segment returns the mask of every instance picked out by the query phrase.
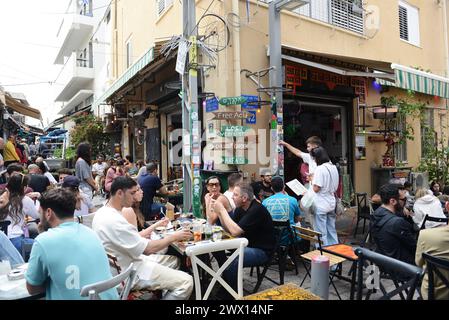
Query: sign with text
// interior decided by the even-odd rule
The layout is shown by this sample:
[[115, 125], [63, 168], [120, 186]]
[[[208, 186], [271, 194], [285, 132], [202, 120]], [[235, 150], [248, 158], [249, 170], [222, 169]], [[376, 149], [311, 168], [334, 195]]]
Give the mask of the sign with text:
[[248, 164], [248, 159], [244, 157], [232, 157], [234, 156], [226, 157], [226, 156], [221, 158], [223, 158], [223, 163], [226, 164], [232, 164], [239, 165]]
[[238, 112], [214, 112], [214, 118], [213, 116], [212, 120], [227, 120], [240, 119], [244, 119], [250, 116], [251, 115], [247, 112], [242, 112], [236, 111]]
[[242, 108], [245, 109], [254, 109], [258, 107], [256, 106], [248, 105], [249, 102], [255, 102], [259, 101], [259, 97], [254, 95], [242, 95], [242, 97], [246, 98], [246, 102], [242, 104]]
[[241, 137], [245, 136], [245, 133], [251, 128], [244, 126], [222, 126], [221, 129], [221, 135], [224, 137]]
[[242, 96], [239, 96], [235, 97], [225, 97], [220, 99], [219, 102], [220, 105], [228, 106], [235, 105], [240, 105], [246, 102], [248, 100], [244, 97]]
[[218, 142], [216, 143], [212, 143], [213, 150], [248, 150], [248, 144], [246, 143], [228, 143]]
[[257, 112], [255, 111], [247, 111], [250, 115], [250, 116], [246, 118], [246, 124], [256, 124], [256, 116]]
[[219, 109], [219, 103], [217, 98], [215, 96], [214, 98], [208, 99], [206, 101], [206, 112], [210, 112], [215, 111]]

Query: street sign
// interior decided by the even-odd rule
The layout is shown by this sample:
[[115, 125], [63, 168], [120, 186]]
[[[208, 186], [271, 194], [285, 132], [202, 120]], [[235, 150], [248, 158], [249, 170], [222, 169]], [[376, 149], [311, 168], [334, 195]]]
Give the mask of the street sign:
[[176, 70], [179, 74], [183, 75], [185, 70], [185, 65], [188, 51], [189, 51], [188, 45], [187, 41], [180, 40], [182, 41], [179, 42], [178, 51], [176, 65], [175, 71]]
[[249, 149], [249, 145], [246, 143], [233, 143], [215, 142], [217, 143], [212, 143], [213, 150], [247, 150]]
[[246, 118], [246, 124], [256, 124], [256, 116], [257, 112], [255, 111], [247, 111], [250, 115], [250, 116]]
[[206, 112], [210, 112], [215, 111], [219, 109], [219, 103], [217, 98], [215, 96], [214, 98], [208, 99], [206, 101]]
[[228, 106], [235, 105], [240, 105], [246, 102], [247, 100], [246, 98], [242, 96], [237, 96], [239, 97], [225, 97], [220, 99], [219, 102], [220, 105]]
[[242, 95], [242, 97], [246, 98], [246, 102], [242, 104], [242, 108], [245, 109], [254, 109], [258, 107], [256, 106], [252, 106], [247, 104], [250, 102], [255, 102], [259, 101], [259, 97], [258, 96], [250, 95]]
[[249, 113], [244, 111], [245, 112], [236, 111], [238, 112], [214, 112], [214, 118], [213, 116], [212, 120], [227, 120], [240, 119], [244, 119], [250, 116], [250, 114]]
[[251, 128], [244, 126], [222, 126], [221, 129], [221, 135], [224, 137], [240, 137], [245, 136], [245, 133]]
[[232, 156], [228, 157], [224, 156], [223, 158], [222, 156], [223, 162], [224, 164], [228, 164], [241, 165], [248, 164], [248, 159], [244, 157], [234, 157]]

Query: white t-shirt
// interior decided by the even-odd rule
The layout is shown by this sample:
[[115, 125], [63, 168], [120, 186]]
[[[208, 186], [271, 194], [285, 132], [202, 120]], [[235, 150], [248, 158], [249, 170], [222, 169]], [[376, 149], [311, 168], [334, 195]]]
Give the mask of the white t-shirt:
[[99, 176], [104, 176], [104, 171], [106, 168], [106, 163], [104, 162], [100, 164], [96, 162], [92, 166], [92, 172], [96, 173]]
[[39, 218], [39, 215], [37, 209], [33, 200], [27, 196], [24, 196], [22, 200], [23, 209], [18, 222], [16, 223], [13, 222], [10, 216], [5, 219], [12, 222], [8, 227], [8, 238], [12, 239], [24, 235], [23, 228], [25, 224], [25, 215], [28, 215], [35, 219]]
[[58, 183], [50, 172], [48, 172], [48, 171], [44, 173], [44, 177], [45, 175], [48, 179], [51, 185], [52, 184], [56, 184]]
[[308, 153], [301, 152], [301, 156], [304, 162], [308, 164], [309, 168], [309, 174], [314, 174], [315, 170], [316, 172], [317, 165], [316, 161], [312, 158], [310, 154]]
[[233, 198], [233, 192], [232, 192], [228, 190], [224, 193], [224, 196], [228, 199], [231, 206], [234, 211], [236, 207], [236, 206], [234, 202], [232, 196]]
[[321, 187], [321, 189], [317, 194], [314, 202], [318, 214], [327, 214], [335, 209], [336, 202], [334, 194], [338, 188], [339, 178], [338, 170], [334, 165], [329, 162], [321, 165], [317, 167], [314, 173], [312, 184]]
[[102, 242], [106, 252], [116, 257], [119, 265], [123, 271], [132, 263], [135, 265], [139, 279], [144, 280], [151, 280], [152, 267], [154, 263], [150, 263], [149, 257], [143, 254], [150, 240], [143, 237], [139, 234], [136, 228], [132, 225], [122, 216], [121, 212], [109, 206], [104, 206], [96, 212], [92, 225], [92, 228], [97, 234]]
[[81, 216], [82, 216], [90, 214], [89, 210], [93, 208], [93, 204], [91, 200], [90, 200], [88, 196], [81, 192], [80, 191], [81, 199], [81, 206], [79, 210], [77, 209], [76, 208], [74, 214], [76, 217]]

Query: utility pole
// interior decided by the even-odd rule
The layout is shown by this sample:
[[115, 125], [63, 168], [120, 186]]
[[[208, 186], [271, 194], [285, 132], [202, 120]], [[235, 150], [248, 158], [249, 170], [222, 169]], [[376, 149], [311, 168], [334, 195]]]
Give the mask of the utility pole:
[[198, 76], [197, 65], [198, 61], [197, 46], [197, 36], [195, 4], [195, 0], [183, 0], [183, 38], [189, 40], [192, 44], [188, 56], [188, 67], [185, 71], [182, 77], [182, 112], [183, 134], [183, 175], [184, 179], [183, 192], [183, 204], [185, 212], [192, 212], [197, 217], [201, 217], [201, 203], [200, 199], [201, 191], [201, 179], [200, 175], [201, 159], [201, 124], [199, 120], [198, 95]]

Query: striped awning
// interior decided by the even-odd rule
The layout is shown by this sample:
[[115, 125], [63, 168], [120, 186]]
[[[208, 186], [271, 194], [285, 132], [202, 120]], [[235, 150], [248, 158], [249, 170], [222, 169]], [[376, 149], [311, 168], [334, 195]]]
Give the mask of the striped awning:
[[154, 47], [152, 47], [140, 58], [131, 66], [104, 92], [92, 105], [94, 109], [99, 105], [106, 102], [107, 99], [114, 93], [124, 85], [140, 71], [148, 65], [154, 60]]
[[391, 66], [395, 73], [395, 81], [391, 82], [383, 79], [378, 79], [375, 81], [382, 85], [391, 86], [435, 96], [446, 98], [449, 98], [449, 78], [442, 77], [431, 73], [425, 72], [401, 65], [393, 64]]

